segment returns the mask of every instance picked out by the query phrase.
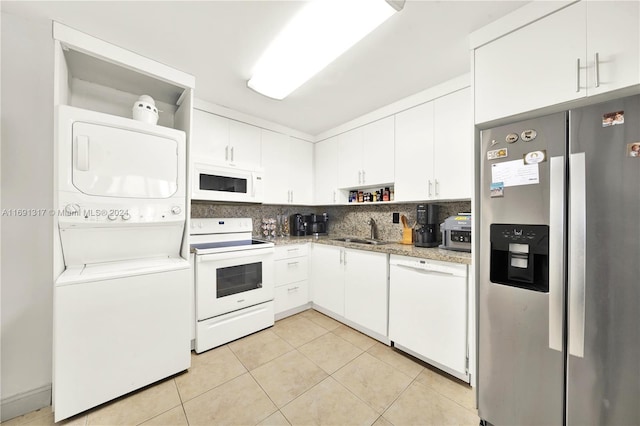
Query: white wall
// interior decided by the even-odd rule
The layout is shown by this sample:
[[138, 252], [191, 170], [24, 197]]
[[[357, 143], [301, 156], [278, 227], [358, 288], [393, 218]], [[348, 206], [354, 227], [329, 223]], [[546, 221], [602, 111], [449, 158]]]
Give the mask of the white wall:
[[2, 405], [1, 419], [7, 419], [50, 403], [52, 362], [52, 222], [48, 212], [40, 216], [14, 217], [5, 215], [11, 209], [51, 209], [53, 200], [53, 45], [50, 21], [31, 22], [2, 12], [1, 31], [1, 109], [2, 113], [1, 150], [1, 206], [4, 213], [1, 218], [1, 329], [0, 401]]

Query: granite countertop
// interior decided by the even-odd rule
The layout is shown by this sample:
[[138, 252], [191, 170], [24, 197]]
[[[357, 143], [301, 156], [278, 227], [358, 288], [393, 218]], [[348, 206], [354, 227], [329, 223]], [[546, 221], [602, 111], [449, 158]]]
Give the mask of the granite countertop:
[[437, 248], [425, 248], [397, 243], [391, 243], [380, 245], [369, 245], [365, 244], [336, 241], [334, 239], [344, 237], [340, 235], [331, 235], [329, 236], [281, 237], [271, 240], [277, 246], [281, 245], [298, 244], [310, 242], [362, 250], [376, 252], [399, 255], [463, 264], [471, 265], [471, 253], [454, 251]]

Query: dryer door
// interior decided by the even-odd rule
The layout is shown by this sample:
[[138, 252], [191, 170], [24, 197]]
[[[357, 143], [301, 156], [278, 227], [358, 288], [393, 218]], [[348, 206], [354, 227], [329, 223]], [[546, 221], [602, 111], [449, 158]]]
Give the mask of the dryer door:
[[178, 184], [178, 142], [173, 139], [141, 132], [76, 121], [73, 125], [73, 166], [72, 177], [73, 185], [83, 193], [94, 196], [134, 198], [168, 198], [177, 192]]

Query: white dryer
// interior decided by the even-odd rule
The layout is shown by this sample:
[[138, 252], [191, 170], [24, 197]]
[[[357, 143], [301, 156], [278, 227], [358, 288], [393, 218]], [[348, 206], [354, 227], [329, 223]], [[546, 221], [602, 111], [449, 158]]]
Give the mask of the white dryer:
[[57, 220], [65, 269], [55, 282], [54, 294], [53, 397], [56, 422], [186, 369], [190, 366], [190, 278], [189, 263], [182, 255], [186, 205], [186, 145], [184, 132], [128, 119], [66, 106], [59, 106], [56, 111], [57, 175]]

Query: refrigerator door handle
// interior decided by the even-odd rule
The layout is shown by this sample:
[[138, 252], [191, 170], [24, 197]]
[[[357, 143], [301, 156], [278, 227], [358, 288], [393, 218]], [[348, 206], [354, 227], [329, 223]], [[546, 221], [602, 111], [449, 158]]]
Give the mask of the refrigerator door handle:
[[570, 154], [569, 168], [571, 176], [569, 190], [569, 220], [570, 224], [569, 235], [569, 261], [568, 296], [569, 322], [568, 326], [569, 334], [569, 354], [578, 357], [584, 357], [585, 314], [586, 268], [586, 192], [585, 153]]
[[549, 234], [549, 348], [559, 351], [563, 351], [563, 284], [564, 242], [564, 222], [565, 172], [564, 157], [550, 157], [550, 175]]

